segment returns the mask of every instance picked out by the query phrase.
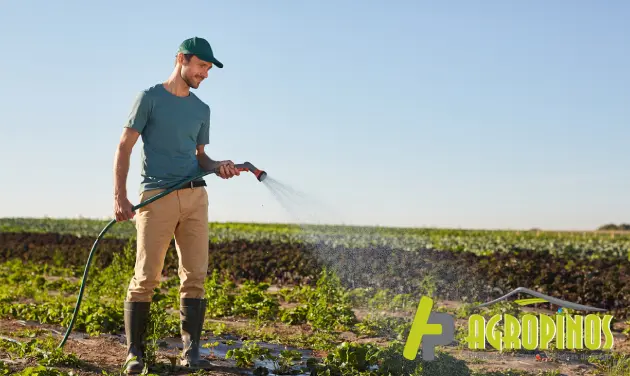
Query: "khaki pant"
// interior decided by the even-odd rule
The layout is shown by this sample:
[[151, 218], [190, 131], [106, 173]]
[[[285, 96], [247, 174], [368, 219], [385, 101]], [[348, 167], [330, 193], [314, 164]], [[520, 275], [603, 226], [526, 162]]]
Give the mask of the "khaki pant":
[[[171, 240], [174, 235], [179, 261], [178, 273], [180, 280], [180, 298], [203, 298], [205, 293], [204, 288], [204, 283], [208, 268], [209, 237], [208, 212], [208, 195], [205, 187], [196, 187], [176, 190], [161, 198], [139, 209], [135, 216], [137, 232], [137, 251], [135, 267], [135, 274], [132, 278], [127, 291], [126, 300], [133, 302], [148, 302], [152, 300], [154, 288], [159, 284], [167, 250]], [[148, 190], [140, 194], [141, 203], [164, 190]]]

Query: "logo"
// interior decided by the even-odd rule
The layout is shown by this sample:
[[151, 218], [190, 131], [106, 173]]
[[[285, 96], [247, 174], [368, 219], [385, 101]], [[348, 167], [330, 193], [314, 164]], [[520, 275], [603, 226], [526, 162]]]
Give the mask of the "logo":
[[[612, 349], [614, 341], [610, 327], [613, 317], [608, 315], [589, 314], [585, 315], [570, 315], [567, 309], [591, 312], [605, 312], [606, 310], [557, 299], [523, 287], [520, 287], [497, 299], [474, 307], [486, 307], [499, 302], [519, 293], [525, 293], [535, 298], [514, 300], [516, 304], [523, 306], [546, 302], [560, 306], [554, 317], [544, 314], [524, 314], [520, 319], [509, 314], [497, 314], [488, 319], [479, 314], [473, 314], [468, 319], [468, 334], [465, 339], [470, 350], [485, 350], [488, 344], [496, 350], [513, 349], [546, 350], [554, 340], [556, 349], [578, 350], [583, 349], [595, 350]], [[451, 314], [433, 312], [433, 299], [423, 296], [416, 312], [404, 349], [403, 355], [406, 359], [414, 360], [421, 346], [423, 360], [430, 361], [435, 360], [435, 346], [447, 345], [454, 341], [454, 318]], [[502, 320], [502, 327], [498, 326]]]
[[454, 340], [455, 326], [454, 318], [450, 314], [444, 313], [432, 312], [433, 301], [430, 297], [423, 296], [420, 302], [413, 321], [403, 352], [403, 356], [411, 361], [416, 358], [420, 345], [422, 345], [422, 356], [424, 361], [431, 361], [435, 359], [435, 347], [439, 345], [448, 345]]

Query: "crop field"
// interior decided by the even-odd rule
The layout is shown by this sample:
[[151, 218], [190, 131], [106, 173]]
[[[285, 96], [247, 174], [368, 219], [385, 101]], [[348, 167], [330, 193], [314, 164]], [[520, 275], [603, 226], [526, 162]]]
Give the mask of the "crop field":
[[[262, 224], [210, 223], [209, 272], [205, 283], [208, 308], [202, 339], [204, 352], [216, 365], [216, 370], [191, 372], [176, 364], [181, 344], [179, 337], [177, 258], [173, 241], [167, 254], [161, 283], [155, 293], [148, 339], [149, 374], [160, 375], [400, 375], [478, 376], [591, 375], [630, 375], [630, 233], [614, 232], [476, 231], [470, 230], [375, 228]], [[63, 349], [56, 349], [71, 320], [87, 258], [94, 241], [108, 221], [103, 220], [0, 218], [0, 375], [121, 375], [125, 351], [123, 301], [135, 261], [135, 230], [133, 222], [118, 223], [105, 235], [94, 256], [81, 308], [71, 336]], [[522, 308], [510, 300], [480, 309], [473, 305], [493, 300], [521, 286], [567, 301], [606, 309], [613, 318], [614, 348], [610, 351], [551, 349], [540, 354], [531, 350], [469, 350], [464, 339], [468, 333], [467, 319], [473, 312], [488, 317], [508, 312], [518, 318], [529, 311], [553, 315], [559, 307], [544, 302]], [[436, 348], [436, 361], [423, 362], [420, 351], [416, 360], [403, 359], [403, 348], [422, 295], [434, 299], [434, 310], [449, 313], [456, 318], [455, 341]]]

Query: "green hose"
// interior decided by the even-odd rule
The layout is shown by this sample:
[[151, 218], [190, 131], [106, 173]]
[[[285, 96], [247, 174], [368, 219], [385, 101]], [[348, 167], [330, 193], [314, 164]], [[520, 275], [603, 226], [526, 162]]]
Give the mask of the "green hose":
[[[64, 337], [58, 346], [59, 349], [64, 346], [70, 334], [75, 323], [82, 299], [91, 262], [97, 246], [103, 236], [117, 221], [113, 218], [100, 233], [93, 245], [88, 257], [83, 276], [73, 315]], [[192, 181], [200, 179], [207, 175], [217, 173], [219, 170], [211, 170], [190, 178], [185, 179], [169, 187], [164, 191], [131, 208], [134, 212], [138, 209], [143, 207], [167, 195], [173, 191]], [[263, 171], [257, 170], [251, 163], [247, 162], [246, 163], [234, 165], [240, 171], [250, 171], [254, 173], [261, 182], [267, 174]]]

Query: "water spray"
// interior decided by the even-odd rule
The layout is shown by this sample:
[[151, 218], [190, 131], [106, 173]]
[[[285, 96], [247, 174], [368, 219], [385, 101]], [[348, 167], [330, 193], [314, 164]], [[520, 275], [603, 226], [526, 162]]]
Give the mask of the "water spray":
[[[113, 218], [100, 233], [93, 245], [88, 257], [83, 276], [73, 315], [64, 337], [57, 348], [63, 348], [70, 334], [75, 323], [82, 299], [91, 262], [97, 246], [103, 236], [117, 221]], [[165, 190], [133, 207], [131, 211], [135, 211], [161, 198], [178, 189], [185, 188], [187, 184], [199, 179], [210, 174], [218, 174], [220, 169], [216, 168], [193, 177], [185, 179], [172, 185]], [[250, 172], [254, 174], [258, 181], [263, 182], [267, 176], [266, 172], [257, 168], [251, 162], [247, 162], [240, 164], [235, 164], [235, 168], [240, 172]]]

